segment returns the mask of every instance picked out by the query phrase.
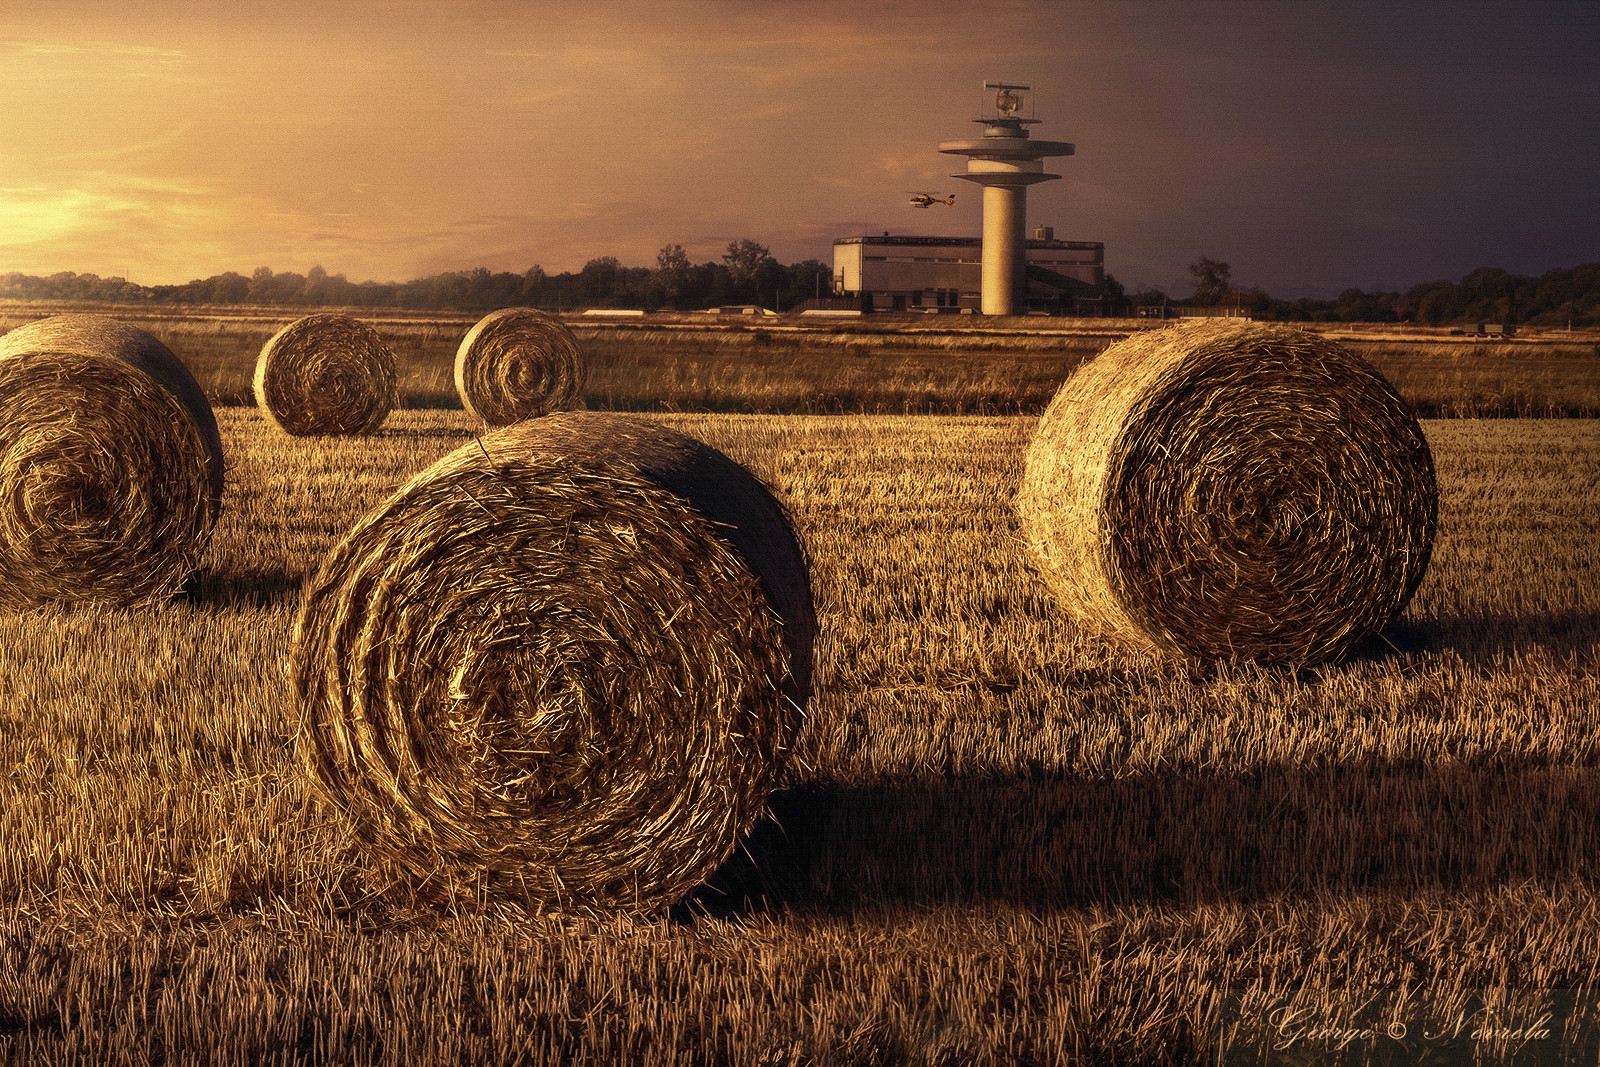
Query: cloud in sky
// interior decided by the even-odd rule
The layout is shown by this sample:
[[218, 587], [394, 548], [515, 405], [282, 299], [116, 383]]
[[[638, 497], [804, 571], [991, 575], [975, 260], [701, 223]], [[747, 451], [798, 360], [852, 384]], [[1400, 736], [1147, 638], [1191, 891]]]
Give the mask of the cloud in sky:
[[[143, 282], [176, 282], [225, 270], [326, 268], [356, 278], [397, 279], [445, 269], [573, 270], [599, 254], [645, 265], [670, 241], [704, 261], [736, 237], [755, 237], [786, 261], [829, 256], [832, 236], [866, 231], [978, 233], [980, 198], [935, 143], [970, 131], [984, 78], [1020, 79], [1036, 86], [1040, 136], [1076, 141], [1079, 155], [1051, 162], [1064, 179], [1030, 192], [1030, 222], [1054, 225], [1059, 236], [1106, 241], [1109, 268], [1125, 281], [1185, 289], [1184, 265], [1201, 254], [1231, 261], [1236, 277], [1284, 295], [1456, 276], [1483, 264], [1531, 273], [1597, 258], [1600, 138], [1600, 11], [1590, 4], [1193, 2], [791, 3], [702, 2], [564, 3], [261, 0], [251, 5], [144, 0], [114, 4], [16, 0], [0, 18], [0, 221], [0, 270], [124, 272]], [[965, 192], [938, 217], [906, 209], [906, 191]]]

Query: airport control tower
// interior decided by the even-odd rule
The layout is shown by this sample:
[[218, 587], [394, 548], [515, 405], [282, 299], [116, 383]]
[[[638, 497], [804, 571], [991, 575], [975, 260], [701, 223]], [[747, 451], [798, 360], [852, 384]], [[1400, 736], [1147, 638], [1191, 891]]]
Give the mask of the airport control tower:
[[1043, 158], [1074, 154], [1073, 143], [1032, 140], [1026, 127], [1040, 120], [1020, 117], [1030, 86], [985, 81], [985, 94], [992, 94], [992, 114], [973, 120], [982, 124], [982, 137], [939, 142], [939, 152], [968, 156], [968, 171], [954, 176], [983, 185], [982, 285], [981, 312], [990, 315], [1011, 315], [1023, 304], [1026, 190], [1029, 185], [1062, 177], [1043, 172]]

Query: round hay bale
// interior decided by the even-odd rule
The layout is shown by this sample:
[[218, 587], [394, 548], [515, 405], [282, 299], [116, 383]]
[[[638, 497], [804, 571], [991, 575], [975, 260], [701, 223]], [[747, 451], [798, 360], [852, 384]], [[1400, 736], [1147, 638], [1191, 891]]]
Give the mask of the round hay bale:
[[1030, 447], [1016, 504], [1024, 537], [1061, 604], [1083, 627], [1139, 646], [1163, 648], [1195, 658], [1308, 664], [1339, 656], [1400, 613], [1424, 575], [1436, 529], [1437, 491], [1431, 453], [1417, 421], [1389, 383], [1370, 365], [1319, 334], [1283, 327], [1222, 322], [1139, 333], [1109, 348], [1066, 381], [1042, 417]]
[[320, 795], [348, 818], [368, 850], [427, 900], [510, 900], [533, 910], [650, 910], [679, 900], [722, 862], [764, 809], [809, 695], [815, 620], [804, 556], [778, 501], [745, 469], [710, 447], [652, 424], [599, 413], [565, 413], [504, 428], [446, 456], [361, 520], [325, 560], [306, 594], [294, 634], [291, 673], [301, 756]]
[[263, 347], [258, 357], [253, 384], [258, 407], [278, 426], [291, 435], [344, 435], [369, 433], [381, 426], [396, 402], [396, 359], [392, 350], [371, 326], [342, 314], [317, 314], [300, 318], [278, 331]]
[[0, 608], [19, 609], [50, 603], [86, 601], [124, 606], [173, 595], [201, 560], [220, 509], [224, 472], [221, 441], [209, 403], [187, 367], [163, 343], [137, 327], [97, 315], [63, 315], [24, 325], [0, 337]]
[[569, 328], [554, 316], [529, 308], [505, 308], [484, 316], [464, 337], [458, 349], [455, 365], [455, 383], [465, 409], [489, 425], [502, 426], [580, 405], [587, 373], [577, 341]]

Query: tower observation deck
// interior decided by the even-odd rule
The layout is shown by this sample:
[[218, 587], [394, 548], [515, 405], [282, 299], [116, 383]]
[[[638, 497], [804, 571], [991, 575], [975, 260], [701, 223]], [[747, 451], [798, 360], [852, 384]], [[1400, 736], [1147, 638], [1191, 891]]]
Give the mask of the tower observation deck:
[[1040, 120], [1018, 116], [1030, 86], [985, 81], [985, 93], [993, 92], [992, 113], [973, 120], [983, 125], [981, 137], [940, 141], [939, 152], [968, 156], [967, 171], [953, 176], [983, 185], [983, 211], [981, 312], [992, 315], [1010, 315], [1020, 305], [1024, 273], [1026, 187], [1062, 177], [1043, 171], [1045, 157], [1073, 155], [1076, 147], [1072, 143], [1031, 139], [1027, 126]]

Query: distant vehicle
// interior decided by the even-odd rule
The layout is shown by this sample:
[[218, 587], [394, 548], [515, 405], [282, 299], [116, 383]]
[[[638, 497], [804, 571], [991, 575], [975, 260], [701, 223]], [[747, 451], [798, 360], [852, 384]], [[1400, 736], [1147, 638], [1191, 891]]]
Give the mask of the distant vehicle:
[[938, 198], [926, 192], [922, 193], [914, 193], [909, 201], [912, 206], [923, 209], [928, 209], [934, 202], [953, 206], [956, 193], [948, 194], [948, 198]]

